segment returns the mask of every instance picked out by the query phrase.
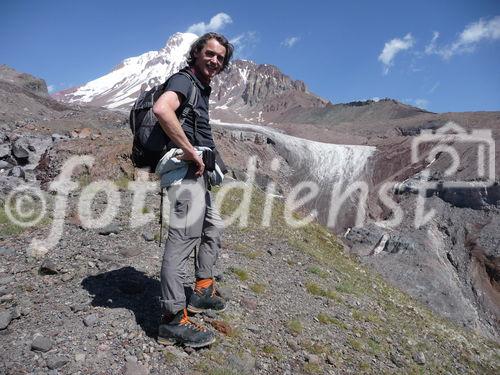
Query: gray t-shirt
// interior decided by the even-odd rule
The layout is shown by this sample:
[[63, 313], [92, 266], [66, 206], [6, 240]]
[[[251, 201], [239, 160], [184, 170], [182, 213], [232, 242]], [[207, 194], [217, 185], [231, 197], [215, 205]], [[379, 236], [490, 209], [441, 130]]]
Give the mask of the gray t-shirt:
[[[209, 98], [212, 88], [208, 85], [203, 85], [189, 69], [182, 69], [192, 76], [199, 90], [198, 99], [195, 108], [199, 115], [197, 118], [197, 125], [196, 140], [193, 134], [194, 132], [194, 120], [192, 115], [187, 117], [183, 125], [183, 129], [191, 144], [198, 146], [203, 146], [213, 148], [215, 147], [209, 122]], [[177, 111], [179, 117], [184, 105], [188, 102], [193, 86], [189, 78], [180, 73], [176, 73], [168, 81], [165, 91], [173, 91], [181, 95], [182, 99], [181, 105]], [[175, 148], [174, 144], [168, 145]]]

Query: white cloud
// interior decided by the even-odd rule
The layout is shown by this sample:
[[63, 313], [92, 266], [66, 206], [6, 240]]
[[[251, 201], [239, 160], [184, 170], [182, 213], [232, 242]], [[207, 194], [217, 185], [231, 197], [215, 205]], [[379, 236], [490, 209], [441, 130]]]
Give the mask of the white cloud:
[[235, 49], [235, 57], [240, 58], [247, 58], [248, 56], [255, 47], [259, 40], [257, 33], [254, 31], [250, 31], [239, 35], [231, 39], [230, 42], [234, 45]]
[[433, 37], [429, 44], [425, 47], [425, 52], [426, 54], [430, 54], [434, 52], [436, 49], [436, 41], [438, 38], [440, 34], [439, 32], [435, 31], [433, 33]]
[[200, 22], [192, 25], [186, 31], [192, 33], [199, 35], [204, 34], [208, 32], [215, 32], [220, 30], [226, 26], [227, 24], [231, 24], [233, 22], [231, 17], [225, 13], [219, 13], [212, 17], [209, 23]]
[[429, 103], [430, 102], [426, 99], [418, 98], [420, 99], [415, 99], [415, 105], [420, 108], [424, 109], [428, 107]]
[[422, 98], [415, 98], [417, 99], [410, 98], [406, 98], [401, 101], [404, 103], [415, 106], [422, 109], [427, 109], [428, 105], [429, 107], [430, 102], [429, 100]]
[[289, 37], [284, 40], [281, 44], [281, 45], [286, 47], [289, 48], [293, 47], [300, 39], [299, 37], [293, 36], [294, 37]]
[[470, 24], [461, 32], [456, 40], [452, 43], [444, 46], [440, 48], [436, 46], [435, 42], [439, 33], [435, 32], [431, 43], [426, 47], [425, 52], [428, 54], [435, 54], [439, 55], [445, 59], [449, 59], [456, 54], [469, 53], [473, 52], [479, 43], [484, 40], [500, 40], [500, 16], [496, 16], [488, 21], [481, 19], [478, 21]]
[[437, 82], [429, 89], [428, 93], [432, 93], [440, 86], [440, 82], [439, 81]]
[[395, 38], [385, 43], [383, 50], [379, 56], [378, 55], [378, 60], [381, 61], [384, 66], [384, 74], [387, 74], [389, 72], [389, 68], [393, 65], [393, 61], [397, 54], [402, 51], [408, 49], [412, 47], [414, 43], [414, 39], [409, 32], [403, 39]]
[[50, 93], [54, 92], [55, 88], [55, 86], [53, 85], [48, 85], [47, 88], [49, 93]]

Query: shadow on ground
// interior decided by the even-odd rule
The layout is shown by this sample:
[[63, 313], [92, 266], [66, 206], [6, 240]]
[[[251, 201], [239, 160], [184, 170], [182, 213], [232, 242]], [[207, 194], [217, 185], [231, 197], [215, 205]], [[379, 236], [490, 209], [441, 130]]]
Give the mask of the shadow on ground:
[[93, 297], [92, 306], [99, 306], [109, 308], [125, 308], [133, 312], [137, 323], [149, 337], [156, 338], [158, 326], [161, 316], [161, 310], [159, 300], [161, 293], [160, 282], [157, 280], [148, 276], [132, 267], [129, 266], [95, 275], [86, 277], [81, 284]]

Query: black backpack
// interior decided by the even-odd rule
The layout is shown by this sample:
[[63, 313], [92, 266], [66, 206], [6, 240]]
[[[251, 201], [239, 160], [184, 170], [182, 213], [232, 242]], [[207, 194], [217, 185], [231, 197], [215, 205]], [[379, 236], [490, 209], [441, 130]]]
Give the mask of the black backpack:
[[[166, 82], [140, 94], [133, 106], [130, 113], [130, 127], [134, 136], [131, 157], [134, 166], [141, 168], [148, 167], [154, 170], [157, 164], [161, 158], [168, 150], [174, 146], [161, 127], [158, 120], [153, 112], [153, 106], [158, 99], [164, 92], [171, 76]], [[177, 112], [180, 112], [179, 119], [182, 127], [186, 118], [192, 113], [195, 117], [194, 122], [196, 127], [196, 114], [195, 109], [198, 97], [198, 89], [196, 84], [191, 75], [181, 70], [179, 73], [189, 78], [192, 84], [192, 90], [189, 98]]]

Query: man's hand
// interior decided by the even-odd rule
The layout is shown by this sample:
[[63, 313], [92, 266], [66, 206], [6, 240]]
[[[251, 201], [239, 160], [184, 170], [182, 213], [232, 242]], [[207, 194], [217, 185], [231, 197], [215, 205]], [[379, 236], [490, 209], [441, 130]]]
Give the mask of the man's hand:
[[205, 165], [200, 154], [199, 156], [197, 152], [194, 148], [190, 150], [189, 150], [181, 155], [180, 159], [183, 160], [193, 161], [196, 164], [197, 170], [195, 174], [197, 177], [202, 176], [205, 168]]

